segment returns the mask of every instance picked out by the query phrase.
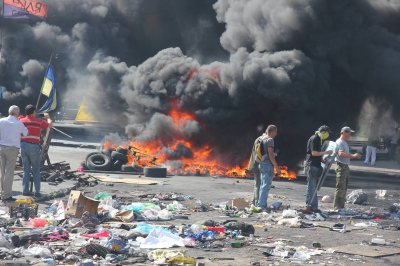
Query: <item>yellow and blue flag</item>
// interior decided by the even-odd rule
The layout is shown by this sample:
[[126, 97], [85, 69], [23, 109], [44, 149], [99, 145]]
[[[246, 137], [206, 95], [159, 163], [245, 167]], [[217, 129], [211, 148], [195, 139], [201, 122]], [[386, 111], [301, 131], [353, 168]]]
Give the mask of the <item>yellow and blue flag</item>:
[[49, 65], [46, 72], [41, 91], [41, 95], [42, 94], [48, 97], [48, 98], [44, 104], [38, 111], [38, 113], [43, 113], [52, 111], [56, 109], [57, 105], [56, 89], [55, 84], [55, 77], [54, 73], [53, 68]]

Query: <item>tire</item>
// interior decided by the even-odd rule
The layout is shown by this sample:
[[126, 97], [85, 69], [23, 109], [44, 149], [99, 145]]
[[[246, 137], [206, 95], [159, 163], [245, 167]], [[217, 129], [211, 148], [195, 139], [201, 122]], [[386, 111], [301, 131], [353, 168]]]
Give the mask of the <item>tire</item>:
[[85, 159], [85, 162], [87, 162], [88, 158], [93, 155], [96, 154], [100, 153], [98, 152], [92, 152], [88, 154]]
[[111, 153], [111, 157], [114, 162], [116, 161], [120, 161], [122, 164], [126, 164], [128, 162], [127, 157], [127, 156], [123, 154], [116, 151], [114, 151]]
[[128, 149], [122, 148], [123, 147], [118, 147], [116, 150], [117, 152], [122, 154], [126, 156], [128, 153]]
[[145, 167], [144, 169], [144, 173], [145, 177], [165, 178], [167, 177], [167, 170], [166, 168], [156, 167]]
[[122, 166], [123, 166], [122, 162], [118, 161], [114, 161], [116, 162], [113, 162], [110, 169], [114, 171], [121, 171]]
[[110, 157], [111, 157], [111, 156], [113, 149], [103, 149], [101, 152], [101, 153], [106, 155]]
[[135, 162], [132, 162], [132, 167], [134, 168], [134, 172], [142, 172], [143, 174], [143, 167], [139, 165]]
[[111, 158], [105, 155], [100, 153], [96, 153], [88, 157], [86, 163], [89, 170], [107, 171], [111, 169], [112, 163]]

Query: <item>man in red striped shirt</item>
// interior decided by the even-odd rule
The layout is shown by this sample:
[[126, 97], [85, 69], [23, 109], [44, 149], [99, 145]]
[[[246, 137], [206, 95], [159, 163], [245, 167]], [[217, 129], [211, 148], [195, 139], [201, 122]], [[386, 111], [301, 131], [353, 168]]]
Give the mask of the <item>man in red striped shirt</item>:
[[41, 181], [40, 170], [40, 138], [42, 129], [46, 129], [52, 126], [52, 121], [47, 113], [45, 113], [45, 117], [47, 120], [47, 122], [43, 120], [36, 117], [36, 108], [32, 105], [27, 105], [25, 109], [26, 117], [19, 120], [25, 125], [28, 130], [28, 135], [21, 138], [21, 154], [23, 165], [24, 174], [23, 179], [23, 196], [31, 196], [31, 193], [29, 192], [30, 174], [32, 169], [35, 191], [35, 197], [41, 197], [40, 190]]

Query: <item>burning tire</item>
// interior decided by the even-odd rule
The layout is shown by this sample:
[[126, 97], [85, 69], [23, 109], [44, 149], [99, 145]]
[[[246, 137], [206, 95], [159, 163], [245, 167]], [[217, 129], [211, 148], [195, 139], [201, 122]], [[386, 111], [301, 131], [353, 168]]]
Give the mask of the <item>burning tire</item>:
[[107, 171], [110, 170], [111, 166], [112, 166], [112, 162], [110, 157], [100, 153], [96, 153], [89, 156], [88, 157], [86, 161], [86, 164], [89, 170]]
[[143, 167], [139, 165], [135, 162], [132, 162], [132, 167], [133, 167], [135, 172], [138, 172], [143, 173]]
[[128, 149], [120, 147], [119, 146], [116, 150], [116, 152], [120, 153], [126, 156], [128, 152]]
[[139, 166], [134, 163], [131, 164], [133, 165], [124, 165], [121, 167], [121, 171], [124, 172], [136, 173], [140, 173], [143, 172], [143, 168]]
[[101, 153], [110, 157], [111, 157], [111, 156], [113, 149], [103, 149], [101, 152]]
[[156, 167], [145, 167], [144, 170], [144, 176], [147, 177], [164, 178], [168, 177], [167, 176], [167, 170], [166, 168]]
[[134, 172], [134, 167], [133, 167], [129, 165], [124, 165], [121, 167], [121, 171], [123, 172], [127, 172], [132, 173]]
[[127, 156], [117, 151], [113, 151], [111, 154], [111, 157], [114, 162], [118, 161], [122, 163], [122, 164], [126, 164], [127, 162]]
[[114, 161], [116, 162], [113, 162], [110, 169], [114, 171], [121, 171], [121, 169], [123, 165], [123, 163], [119, 161]]

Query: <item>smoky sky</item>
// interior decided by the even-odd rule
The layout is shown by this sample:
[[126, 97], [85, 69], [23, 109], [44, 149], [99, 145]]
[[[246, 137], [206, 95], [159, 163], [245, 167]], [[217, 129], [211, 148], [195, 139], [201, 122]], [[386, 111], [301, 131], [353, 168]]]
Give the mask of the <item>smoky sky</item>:
[[[304, 157], [306, 139], [322, 124], [327, 124], [336, 132], [344, 125], [354, 126], [366, 99], [372, 97], [391, 105], [395, 116], [399, 116], [400, 52], [400, 2], [380, 0], [302, 0], [296, 1], [282, 0], [154, 1], [113, 1], [109, 0], [83, 1], [49, 1], [49, 19], [45, 22], [32, 24], [8, 22], [2, 22], [4, 39], [0, 75], [0, 84], [6, 88], [6, 100], [0, 100], [2, 112], [13, 102], [23, 104], [36, 99], [50, 51], [56, 51], [58, 55], [54, 62], [59, 87], [65, 104], [76, 104], [86, 94], [90, 110], [106, 123], [116, 123], [126, 127], [128, 134], [140, 140], [163, 139], [166, 145], [175, 137], [191, 141], [199, 147], [208, 145], [214, 148], [213, 155], [228, 164], [242, 163], [247, 158], [254, 138], [270, 123], [278, 125], [277, 145], [280, 150], [279, 161], [293, 166]], [[196, 116], [177, 127], [170, 116], [174, 103], [182, 110]], [[175, 158], [179, 152], [169, 151]]]

